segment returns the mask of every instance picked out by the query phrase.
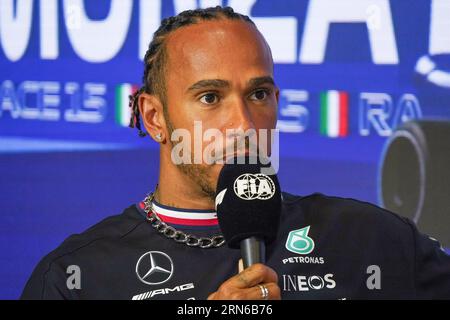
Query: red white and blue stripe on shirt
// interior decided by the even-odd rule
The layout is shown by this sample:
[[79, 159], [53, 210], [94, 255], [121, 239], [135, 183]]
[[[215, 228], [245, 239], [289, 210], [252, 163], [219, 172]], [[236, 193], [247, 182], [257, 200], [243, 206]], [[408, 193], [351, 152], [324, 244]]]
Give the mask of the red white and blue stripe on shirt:
[[[219, 229], [217, 214], [214, 209], [205, 210], [193, 209], [184, 209], [167, 206], [159, 203], [153, 200], [152, 205], [153, 212], [155, 212], [160, 220], [169, 225], [175, 228], [179, 228], [197, 230], [210, 230]], [[144, 209], [145, 205], [143, 201], [135, 205], [142, 215], [146, 216]]]

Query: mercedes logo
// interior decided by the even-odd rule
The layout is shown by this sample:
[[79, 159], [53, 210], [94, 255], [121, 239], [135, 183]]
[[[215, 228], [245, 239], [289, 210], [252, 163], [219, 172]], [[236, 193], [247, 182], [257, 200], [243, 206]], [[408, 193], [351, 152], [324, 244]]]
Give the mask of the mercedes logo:
[[151, 251], [142, 255], [137, 262], [136, 267], [136, 273], [139, 280], [144, 283], [150, 285], [156, 285], [164, 283], [168, 281], [172, 276], [174, 268], [173, 263], [171, 259], [166, 253], [158, 251]]

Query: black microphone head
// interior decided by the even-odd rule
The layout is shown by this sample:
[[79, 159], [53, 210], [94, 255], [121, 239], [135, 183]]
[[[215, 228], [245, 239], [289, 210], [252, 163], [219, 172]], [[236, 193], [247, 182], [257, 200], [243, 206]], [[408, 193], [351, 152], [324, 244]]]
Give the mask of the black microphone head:
[[[281, 193], [279, 183], [274, 170], [270, 165], [263, 165], [258, 157], [241, 156], [230, 159], [226, 162], [219, 175], [216, 192], [216, 210], [220, 226], [226, 241], [230, 248], [238, 249], [242, 240], [252, 237], [263, 239], [266, 245], [270, 244], [275, 239], [278, 229], [281, 211]], [[269, 161], [263, 161], [264, 164]]]

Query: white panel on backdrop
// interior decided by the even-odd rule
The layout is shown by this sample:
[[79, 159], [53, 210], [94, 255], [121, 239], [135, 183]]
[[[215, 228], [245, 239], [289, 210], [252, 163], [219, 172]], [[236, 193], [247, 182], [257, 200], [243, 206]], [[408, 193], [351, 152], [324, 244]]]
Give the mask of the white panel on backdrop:
[[[83, 0], [64, 0], [64, 14], [67, 27], [67, 32], [74, 50], [80, 57], [89, 62], [104, 62], [109, 60], [114, 57], [123, 46], [129, 27], [131, 17], [133, 2], [132, 0], [111, 0], [111, 7], [108, 17], [100, 21], [92, 21], [86, 14]], [[73, 21], [73, 25], [68, 24], [68, 21]]]
[[161, 23], [161, 0], [140, 0], [139, 15], [140, 18], [139, 23], [140, 26], [139, 31], [139, 57], [142, 61], [153, 37], [153, 34], [158, 28]]
[[41, 0], [40, 11], [40, 29], [41, 33], [40, 42], [41, 57], [44, 59], [56, 59], [59, 55], [59, 49], [58, 40], [59, 36], [58, 19], [58, 9], [57, 0], [46, 0], [44, 6]]
[[315, 0], [310, 1], [305, 24], [304, 33], [300, 55], [300, 62], [306, 64], [321, 64], [324, 60], [330, 25], [332, 23], [363, 23], [367, 24], [371, 52], [374, 64], [398, 64], [398, 54], [389, 2], [388, 0]]
[[27, 49], [30, 37], [33, 7], [33, 0], [16, 0], [16, 13], [14, 16], [14, 0], [3, 0], [0, 12], [0, 43], [7, 58], [11, 61], [16, 61], [20, 60]]

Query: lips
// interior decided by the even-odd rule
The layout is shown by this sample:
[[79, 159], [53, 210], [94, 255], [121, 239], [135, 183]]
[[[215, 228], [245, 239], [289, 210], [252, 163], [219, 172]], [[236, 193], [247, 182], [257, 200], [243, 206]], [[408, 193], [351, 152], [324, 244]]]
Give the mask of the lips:
[[258, 153], [256, 150], [257, 150], [255, 147], [255, 150], [249, 150], [248, 149], [242, 152], [236, 152], [228, 154], [227, 154], [220, 159], [215, 159], [217, 163], [217, 160], [221, 160], [225, 163], [232, 159], [236, 157], [258, 157]]

